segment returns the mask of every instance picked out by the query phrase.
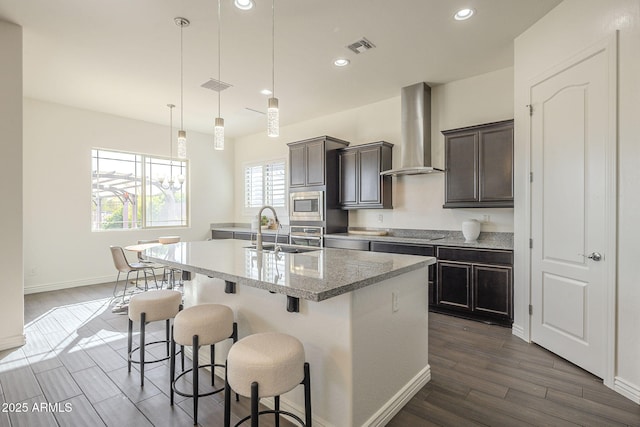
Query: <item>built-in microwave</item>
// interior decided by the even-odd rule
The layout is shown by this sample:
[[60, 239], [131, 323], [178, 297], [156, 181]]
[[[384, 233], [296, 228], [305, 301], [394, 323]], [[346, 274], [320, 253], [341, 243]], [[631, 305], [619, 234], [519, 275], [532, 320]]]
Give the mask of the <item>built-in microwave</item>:
[[324, 191], [313, 191], [311, 192], [298, 192], [290, 193], [290, 200], [289, 209], [290, 213], [289, 217], [290, 221], [323, 221], [324, 217]]

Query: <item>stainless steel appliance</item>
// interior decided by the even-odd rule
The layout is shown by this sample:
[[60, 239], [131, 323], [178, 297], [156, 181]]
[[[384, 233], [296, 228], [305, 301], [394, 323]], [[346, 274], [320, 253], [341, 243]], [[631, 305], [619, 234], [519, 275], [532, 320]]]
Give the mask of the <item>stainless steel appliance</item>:
[[309, 192], [296, 192], [290, 193], [290, 202], [289, 206], [290, 212], [290, 221], [324, 221], [324, 191], [311, 191]]
[[323, 227], [311, 226], [290, 226], [289, 239], [290, 244], [307, 246], [318, 247], [323, 247]]

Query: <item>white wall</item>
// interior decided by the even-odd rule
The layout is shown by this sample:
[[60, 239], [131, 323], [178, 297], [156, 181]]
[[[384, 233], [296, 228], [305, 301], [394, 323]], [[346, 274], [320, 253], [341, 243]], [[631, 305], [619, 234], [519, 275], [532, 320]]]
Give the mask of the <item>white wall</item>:
[[22, 28], [0, 20], [0, 96], [0, 136], [2, 157], [2, 167], [0, 167], [0, 194], [2, 198], [0, 213], [0, 233], [2, 244], [0, 248], [0, 270], [3, 278], [0, 287], [2, 295], [0, 299], [0, 313], [2, 313], [2, 323], [0, 327], [0, 350], [24, 344], [23, 287], [23, 254], [22, 151], [23, 145], [22, 120]]
[[515, 325], [528, 337], [528, 271], [526, 267], [529, 234], [527, 222], [527, 174], [529, 162], [527, 124], [529, 119], [527, 111], [529, 81], [536, 76], [619, 30], [619, 64], [618, 157], [619, 161], [618, 180], [618, 231], [617, 336], [615, 389], [640, 404], [640, 303], [640, 265], [638, 261], [638, 249], [640, 198], [638, 187], [640, 180], [640, 145], [637, 140], [640, 133], [640, 35], [640, 0], [566, 0], [515, 40], [516, 183], [515, 228]]
[[211, 136], [188, 131], [188, 157], [190, 168], [190, 227], [161, 229], [91, 232], [91, 148], [100, 148], [169, 156], [168, 127], [30, 99], [24, 99], [24, 249], [25, 293], [33, 292], [115, 280], [116, 274], [108, 247], [112, 245], [124, 246], [135, 243], [139, 239], [151, 239], [163, 235], [180, 235], [183, 240], [202, 240], [209, 237], [210, 222], [228, 221], [233, 215], [232, 150], [214, 151]]
[[[268, 158], [289, 158], [286, 143], [322, 135], [328, 135], [349, 141], [353, 145], [382, 140], [394, 143], [394, 167], [399, 167], [401, 134], [400, 123], [401, 106], [399, 96], [387, 100], [299, 123], [282, 127], [280, 137], [274, 140], [267, 137], [266, 132], [238, 138], [236, 142], [235, 175], [235, 192], [241, 194], [243, 187], [242, 167], [243, 163]], [[460, 230], [463, 219], [472, 218], [482, 219], [483, 214], [490, 214], [490, 223], [483, 225], [483, 231], [513, 231], [513, 209], [443, 209], [444, 195], [444, 174], [426, 175], [394, 178], [393, 210], [364, 210], [350, 212], [349, 226]], [[438, 86], [432, 87], [432, 152], [434, 166], [444, 167], [444, 138], [440, 131], [448, 129], [513, 118], [513, 68], [507, 68], [490, 73]], [[235, 222], [250, 222], [251, 216], [244, 215], [243, 200], [239, 197], [236, 201]], [[281, 99], [281, 108], [286, 108], [286, 101]], [[382, 213], [383, 223], [377, 220]]]

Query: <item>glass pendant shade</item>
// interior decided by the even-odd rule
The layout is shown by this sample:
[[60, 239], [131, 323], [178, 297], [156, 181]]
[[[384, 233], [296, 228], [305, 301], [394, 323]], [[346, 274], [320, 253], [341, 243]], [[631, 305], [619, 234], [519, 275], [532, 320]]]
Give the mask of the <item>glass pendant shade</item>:
[[269, 98], [268, 102], [267, 119], [267, 132], [269, 137], [279, 137], [279, 117], [278, 98]]
[[219, 117], [215, 118], [214, 135], [214, 150], [224, 150], [224, 119]]
[[178, 132], [178, 137], [177, 152], [178, 158], [185, 159], [187, 156], [186, 135], [186, 131], [181, 130], [179, 131]]

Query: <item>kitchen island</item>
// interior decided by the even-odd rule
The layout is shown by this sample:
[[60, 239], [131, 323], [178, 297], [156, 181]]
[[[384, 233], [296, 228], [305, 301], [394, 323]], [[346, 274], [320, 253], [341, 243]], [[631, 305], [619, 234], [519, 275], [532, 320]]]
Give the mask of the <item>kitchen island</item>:
[[[430, 368], [428, 363], [427, 268], [436, 258], [382, 253], [360, 252], [337, 249], [323, 249], [300, 253], [279, 253], [251, 248], [247, 241], [233, 240], [215, 240], [203, 242], [185, 242], [151, 248], [144, 255], [152, 261], [191, 272], [191, 280], [185, 282], [185, 306], [213, 302], [227, 305], [234, 310], [240, 337], [259, 332], [276, 331], [293, 335], [303, 343], [307, 359], [311, 367], [312, 405], [315, 425], [335, 427], [385, 425], [430, 379]], [[281, 398], [281, 407], [301, 415], [304, 402], [302, 388], [298, 387]], [[220, 346], [217, 363], [223, 363], [230, 342]], [[291, 299], [298, 299], [297, 311], [291, 309]], [[272, 402], [264, 398], [265, 405], [271, 406]]]

